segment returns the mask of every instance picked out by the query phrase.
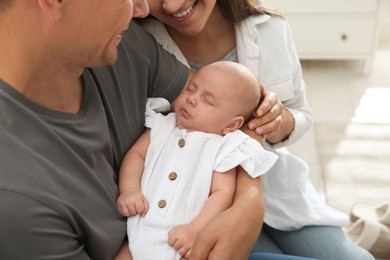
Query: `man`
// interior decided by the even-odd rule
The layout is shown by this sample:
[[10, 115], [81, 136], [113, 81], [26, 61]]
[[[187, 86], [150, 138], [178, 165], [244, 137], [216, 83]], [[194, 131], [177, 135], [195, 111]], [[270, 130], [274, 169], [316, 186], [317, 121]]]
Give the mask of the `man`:
[[[128, 24], [133, 17], [145, 17], [149, 11], [145, 0], [85, 0], [81, 1], [59, 0], [0, 0], [0, 143], [0, 259], [112, 259], [124, 241], [126, 232], [125, 221], [116, 210], [115, 203], [117, 195], [117, 176], [120, 163], [125, 153], [143, 131], [146, 98], [160, 96], [173, 102], [188, 78], [188, 70], [167, 53], [147, 34], [142, 31], [134, 23]], [[261, 193], [261, 180], [253, 181], [242, 171], [238, 176], [238, 185], [233, 206], [208, 225], [199, 236], [190, 259], [241, 259], [247, 256], [261, 228], [263, 213], [263, 202], [258, 199]]]

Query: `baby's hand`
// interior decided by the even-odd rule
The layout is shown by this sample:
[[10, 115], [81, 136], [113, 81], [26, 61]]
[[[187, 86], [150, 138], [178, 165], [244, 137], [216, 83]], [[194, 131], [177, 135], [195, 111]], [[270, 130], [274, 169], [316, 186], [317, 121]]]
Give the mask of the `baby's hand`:
[[176, 226], [168, 232], [168, 244], [176, 250], [181, 256], [185, 257], [185, 258], [189, 256], [191, 249], [193, 246], [197, 236], [200, 230], [194, 225], [190, 223], [191, 224], [181, 225]]
[[138, 189], [136, 190], [131, 190], [127, 191], [124, 193], [120, 194], [120, 195], [117, 200], [117, 207], [122, 216], [129, 217], [137, 214], [141, 214], [141, 216], [145, 216], [149, 208], [148, 203], [146, 199], [142, 193]]

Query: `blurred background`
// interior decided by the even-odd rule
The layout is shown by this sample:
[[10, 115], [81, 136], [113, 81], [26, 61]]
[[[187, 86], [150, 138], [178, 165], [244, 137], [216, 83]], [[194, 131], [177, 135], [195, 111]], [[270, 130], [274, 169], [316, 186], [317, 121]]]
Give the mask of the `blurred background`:
[[307, 99], [313, 113], [313, 127], [301, 141], [291, 147], [290, 151], [306, 160], [311, 168], [311, 177], [319, 193], [328, 204], [348, 214], [356, 203], [374, 205], [384, 202], [390, 202], [390, 0], [265, 0], [266, 5], [280, 11], [289, 22], [293, 32], [296, 46], [303, 68], [303, 76], [306, 83]]

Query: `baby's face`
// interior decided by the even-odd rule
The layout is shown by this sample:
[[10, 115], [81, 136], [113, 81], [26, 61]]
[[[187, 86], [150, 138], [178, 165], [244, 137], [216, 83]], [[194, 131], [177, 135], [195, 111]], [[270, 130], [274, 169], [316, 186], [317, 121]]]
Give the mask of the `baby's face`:
[[239, 109], [240, 104], [235, 93], [234, 82], [221, 72], [213, 70], [200, 70], [196, 75], [189, 83], [176, 100], [175, 105], [175, 109], [178, 126], [189, 131], [200, 131], [218, 134], [222, 134], [223, 129], [231, 122], [234, 117], [240, 116]]

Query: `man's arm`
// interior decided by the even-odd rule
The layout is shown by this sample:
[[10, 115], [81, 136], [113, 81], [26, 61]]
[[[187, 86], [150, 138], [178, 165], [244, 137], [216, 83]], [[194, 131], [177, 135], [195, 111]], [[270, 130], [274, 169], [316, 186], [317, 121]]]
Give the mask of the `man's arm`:
[[115, 256], [114, 256], [113, 260], [133, 260], [132, 256], [129, 249], [128, 242], [126, 239], [122, 244], [119, 250]]

